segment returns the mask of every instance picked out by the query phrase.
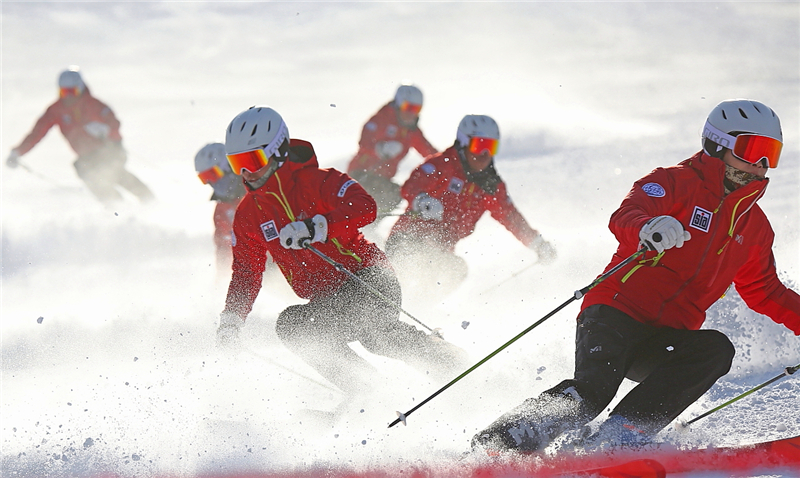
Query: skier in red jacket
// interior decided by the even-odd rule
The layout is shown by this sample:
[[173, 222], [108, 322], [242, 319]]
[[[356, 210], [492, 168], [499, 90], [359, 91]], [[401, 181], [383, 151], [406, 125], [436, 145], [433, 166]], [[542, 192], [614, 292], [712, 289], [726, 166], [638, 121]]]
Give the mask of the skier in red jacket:
[[[269, 258], [277, 264], [295, 293], [309, 303], [287, 307], [278, 317], [275, 330], [283, 343], [327, 379], [349, 394], [368, 391], [375, 370], [347, 345], [358, 340], [369, 352], [401, 360], [431, 373], [449, 377], [466, 363], [463, 350], [399, 320], [399, 310], [381, 300], [362, 284], [368, 284], [398, 305], [402, 299], [399, 284], [385, 254], [358, 230], [376, 218], [376, 202], [356, 181], [335, 169], [320, 169], [312, 145], [304, 140], [290, 139], [287, 127], [280, 115], [272, 108], [261, 106], [251, 108], [237, 115], [228, 126], [225, 145], [228, 159], [234, 172], [243, 176], [248, 192], [238, 206], [234, 219], [233, 274], [218, 331], [218, 340], [223, 345], [235, 343], [259, 291], [266, 262]], [[309, 244], [353, 273], [360, 281], [352, 279], [307, 248]]]
[[555, 259], [555, 250], [537, 231], [532, 228], [513, 204], [507, 192], [505, 184], [496, 172], [493, 160], [499, 145], [499, 128], [493, 119], [484, 115], [466, 115], [459, 124], [455, 144], [443, 152], [430, 157], [414, 171], [402, 187], [401, 194], [408, 202], [408, 208], [391, 229], [386, 245], [387, 252], [398, 270], [406, 272], [401, 275], [402, 284], [418, 283], [420, 290], [430, 290], [435, 284], [443, 294], [453, 290], [467, 275], [467, 263], [453, 252], [457, 242], [473, 233], [477, 222], [487, 211], [525, 245], [536, 251], [542, 263]]
[[102, 202], [109, 203], [122, 200], [122, 196], [114, 187], [120, 186], [134, 194], [143, 202], [153, 199], [153, 193], [135, 176], [124, 168], [128, 157], [122, 146], [122, 138], [119, 131], [120, 123], [107, 105], [92, 96], [81, 75], [78, 67], [73, 66], [61, 73], [58, 80], [60, 98], [48, 108], [27, 136], [17, 147], [13, 148], [7, 160], [7, 165], [13, 169], [19, 165], [19, 158], [32, 149], [47, 133], [53, 126], [58, 125], [67, 142], [78, 155], [74, 165], [78, 175], [94, 195]]
[[385, 105], [364, 125], [359, 145], [359, 150], [348, 166], [347, 173], [356, 180], [377, 200], [379, 217], [394, 210], [402, 200], [399, 193], [400, 186], [391, 180], [396, 174], [400, 162], [407, 154], [410, 148], [414, 148], [421, 156], [425, 157], [438, 152], [424, 136], [418, 126], [419, 116], [423, 103], [423, 93], [414, 85], [404, 84], [397, 88], [394, 100]]
[[211, 186], [213, 190], [210, 200], [217, 202], [213, 215], [213, 221], [215, 226], [214, 243], [216, 247], [217, 267], [218, 275], [223, 271], [229, 271], [232, 261], [232, 228], [235, 211], [239, 202], [246, 192], [240, 176], [233, 173], [226, 156], [224, 144], [217, 142], [208, 144], [199, 150], [195, 157], [195, 168], [199, 178], [203, 183]]
[[578, 319], [574, 378], [566, 380], [535, 398], [530, 398], [474, 437], [473, 446], [497, 447], [525, 452], [541, 450], [564, 431], [579, 429], [600, 414], [611, 403], [624, 377], [640, 383], [619, 402], [589, 441], [593, 446], [640, 445], [666, 426], [729, 371], [735, 351], [730, 339], [716, 330], [701, 330], [707, 309], [733, 285], [749, 307], [800, 335], [800, 296], [779, 282], [772, 250], [774, 234], [767, 218], [757, 203], [768, 186], [767, 169], [777, 167], [783, 137], [778, 117], [769, 107], [753, 100], [730, 100], [720, 103], [708, 116], [703, 133], [703, 150], [675, 166], [659, 168], [637, 181], [609, 223], [620, 244], [606, 271], [645, 246], [647, 253], [586, 293]]

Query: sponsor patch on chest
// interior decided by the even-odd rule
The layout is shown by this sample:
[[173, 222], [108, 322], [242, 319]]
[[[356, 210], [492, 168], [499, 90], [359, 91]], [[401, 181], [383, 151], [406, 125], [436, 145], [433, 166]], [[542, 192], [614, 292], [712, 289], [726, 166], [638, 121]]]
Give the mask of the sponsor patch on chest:
[[450, 182], [448, 186], [448, 190], [455, 193], [456, 194], [460, 194], [463, 189], [464, 185], [464, 181], [458, 178], [455, 177], [450, 180]]
[[265, 238], [267, 242], [278, 238], [279, 234], [276, 226], [274, 220], [269, 221], [261, 224], [260, 227]]
[[713, 215], [713, 213], [698, 206], [695, 206], [694, 210], [691, 217], [690, 226], [694, 228], [707, 233], [710, 229], [710, 225]]

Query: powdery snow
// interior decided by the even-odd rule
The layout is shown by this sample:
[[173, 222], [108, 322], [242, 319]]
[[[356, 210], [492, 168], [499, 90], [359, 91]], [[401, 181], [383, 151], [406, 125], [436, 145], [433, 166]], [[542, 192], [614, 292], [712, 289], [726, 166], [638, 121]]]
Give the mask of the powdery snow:
[[[70, 64], [80, 65], [88, 85], [120, 118], [131, 170], [155, 191], [157, 203], [141, 207], [133, 198], [111, 211], [94, 201], [72, 170], [73, 154], [56, 130], [21, 160], [31, 170], [2, 168], [2, 476], [193, 476], [212, 473], [366, 470], [403, 465], [434, 470], [452, 465], [469, 447], [470, 437], [500, 414], [572, 374], [575, 302], [409, 417], [408, 425], [387, 429], [397, 410], [406, 411], [442, 386], [396, 361], [368, 356], [379, 369], [378, 392], [342, 405], [342, 394], [280, 345], [272, 327], [279, 311], [299, 301], [274, 271], [269, 272], [245, 331], [245, 351], [228, 357], [213, 348], [214, 333], [227, 286], [214, 270], [210, 190], [194, 177], [193, 156], [206, 143], [224, 138], [224, 128], [237, 113], [253, 104], [270, 104], [283, 115], [293, 136], [314, 142], [322, 166], [343, 169], [356, 149], [360, 128], [406, 78], [417, 83], [426, 95], [420, 126], [440, 150], [452, 144], [459, 119], [467, 113], [490, 114], [500, 123], [502, 141], [496, 165], [520, 211], [558, 248], [559, 258], [553, 265], [527, 267], [536, 257], [488, 216], [456, 250], [470, 263], [470, 276], [457, 292], [430, 302], [407, 296], [403, 307], [471, 353], [476, 362], [591, 282], [606, 264], [616, 246], [606, 222], [633, 182], [655, 167], [677, 163], [700, 149], [699, 131], [708, 113], [721, 99], [755, 97], [775, 109], [783, 122], [785, 150], [762, 204], [776, 231], [775, 256], [783, 280], [797, 291], [800, 280], [800, 84], [800, 7], [795, 3], [73, 3], [2, 3], [2, 155], [18, 144], [56, 94], [57, 73]], [[687, 421], [800, 362], [800, 340], [785, 328], [751, 312], [733, 290], [709, 311], [706, 326], [726, 332], [738, 349], [732, 371], [680, 417]], [[793, 375], [696, 423], [686, 433], [667, 428], [659, 438], [684, 446], [729, 445], [800, 435], [800, 379]], [[391, 223], [388, 219], [368, 231], [381, 244]], [[421, 159], [413, 155], [401, 164], [401, 180]], [[339, 409], [343, 416], [332, 423], [324, 412]]]

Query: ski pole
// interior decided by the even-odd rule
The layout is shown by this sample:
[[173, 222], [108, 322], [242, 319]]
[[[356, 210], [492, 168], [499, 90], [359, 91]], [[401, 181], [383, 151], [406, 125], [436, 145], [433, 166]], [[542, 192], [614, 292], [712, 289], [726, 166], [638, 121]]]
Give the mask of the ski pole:
[[622, 268], [633, 261], [640, 255], [647, 251], [647, 247], [643, 247], [605, 273], [598, 277], [590, 284], [582, 289], [575, 291], [572, 297], [540, 319], [471, 367], [404, 414], [397, 411], [398, 418], [389, 424], [389, 429], [401, 421], [405, 425], [408, 416], [480, 366], [549, 318], [561, 310], [573, 301], [581, 298], [589, 291]]
[[800, 368], [800, 364], [794, 366], [785, 368], [784, 372], [740, 395], [714, 408], [687, 422], [680, 423], [678, 428], [681, 429], [688, 428], [689, 425], [743, 398], [786, 376], [794, 374]]
[[65, 186], [61, 184], [55, 180], [40, 173], [34, 170], [27, 165], [22, 163], [18, 163], [18, 166], [32, 175], [59, 188], [64, 189], [72, 189], [71, 187]]
[[386, 303], [407, 316], [429, 331], [436, 337], [443, 338], [438, 330], [432, 329], [406, 311], [390, 299], [385, 296], [379, 291], [354, 274], [341, 264], [335, 261], [310, 244], [310, 241], [307, 237], [301, 244], [303, 248], [308, 249], [333, 266], [336, 270], [346, 274], [351, 278], [355, 280], [376, 296]]

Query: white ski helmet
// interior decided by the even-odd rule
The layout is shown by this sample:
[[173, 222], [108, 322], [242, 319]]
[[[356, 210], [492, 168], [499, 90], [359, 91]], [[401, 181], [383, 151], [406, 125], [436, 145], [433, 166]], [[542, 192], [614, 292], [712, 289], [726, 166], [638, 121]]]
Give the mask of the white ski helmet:
[[457, 136], [456, 140], [459, 146], [466, 147], [469, 143], [471, 138], [476, 137], [495, 139], [499, 141], [500, 137], [499, 128], [497, 124], [491, 117], [484, 115], [466, 115], [459, 124], [457, 131]]
[[288, 155], [288, 148], [283, 152], [279, 153], [279, 148], [290, 139], [288, 128], [283, 119], [275, 110], [267, 106], [252, 106], [235, 117], [228, 126], [226, 133], [225, 150], [227, 155], [263, 148], [268, 158], [277, 154], [282, 157]]
[[780, 120], [772, 109], [757, 101], [746, 99], [734, 99], [724, 101], [717, 105], [708, 116], [702, 135], [702, 144], [705, 152], [714, 157], [721, 157], [724, 149], [733, 149], [736, 136], [743, 133], [764, 136], [783, 142]]
[[200, 173], [216, 166], [220, 167], [225, 172], [231, 172], [231, 168], [226, 158], [225, 145], [219, 142], [210, 143], [202, 147], [195, 156], [195, 166], [196, 172]]
[[395, 105], [399, 106], [405, 102], [421, 106], [423, 103], [423, 95], [420, 89], [414, 85], [410, 84], [402, 84], [397, 89], [394, 100]]
[[59, 75], [58, 82], [58, 88], [77, 88], [81, 94], [85, 88], [85, 84], [81, 76], [78, 66], [70, 66]]

